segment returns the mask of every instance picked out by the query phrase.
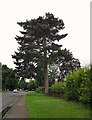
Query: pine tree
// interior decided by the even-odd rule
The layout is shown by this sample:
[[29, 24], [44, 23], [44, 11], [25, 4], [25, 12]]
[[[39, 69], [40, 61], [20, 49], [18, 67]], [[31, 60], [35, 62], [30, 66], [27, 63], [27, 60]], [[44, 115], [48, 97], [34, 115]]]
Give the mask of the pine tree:
[[[18, 52], [15, 52], [15, 54], [11, 56], [17, 61], [14, 62], [16, 65], [17, 74], [22, 77], [26, 78], [35, 77], [36, 73], [36, 67], [41, 64], [41, 66], [44, 66], [44, 71], [45, 89], [45, 94], [49, 93], [48, 92], [49, 87], [48, 84], [48, 64], [52, 63], [55, 61], [57, 61], [61, 52], [61, 49], [62, 45], [59, 45], [55, 43], [55, 41], [59, 41], [67, 36], [67, 34], [64, 34], [60, 35], [59, 32], [65, 28], [63, 20], [58, 18], [54, 17], [54, 15], [50, 13], [46, 13], [45, 16], [41, 17], [40, 15], [37, 19], [26, 20], [26, 22], [18, 22], [18, 23], [22, 28], [23, 26], [24, 31], [20, 31], [22, 35], [23, 36], [16, 36], [16, 38], [15, 38], [20, 46], [19, 47]], [[63, 60], [63, 57], [62, 58]]]

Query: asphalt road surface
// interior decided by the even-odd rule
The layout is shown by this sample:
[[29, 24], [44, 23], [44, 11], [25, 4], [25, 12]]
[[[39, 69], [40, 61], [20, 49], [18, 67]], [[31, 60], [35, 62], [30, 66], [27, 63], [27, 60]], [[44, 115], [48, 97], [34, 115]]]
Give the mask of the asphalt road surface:
[[[1, 102], [0, 100], [1, 104], [0, 102], [1, 106], [0, 107], [3, 107], [1, 108], [0, 109], [1, 110], [3, 110], [7, 107], [12, 105], [15, 101], [16, 99], [22, 95], [24, 95], [28, 93], [26, 92], [20, 92], [16, 93], [10, 92], [4, 92], [2, 93], [0, 93], [1, 94], [2, 94], [2, 100]], [[0, 112], [1, 112], [2, 111], [0, 111]], [[1, 96], [1, 95], [0, 95], [0, 96]]]

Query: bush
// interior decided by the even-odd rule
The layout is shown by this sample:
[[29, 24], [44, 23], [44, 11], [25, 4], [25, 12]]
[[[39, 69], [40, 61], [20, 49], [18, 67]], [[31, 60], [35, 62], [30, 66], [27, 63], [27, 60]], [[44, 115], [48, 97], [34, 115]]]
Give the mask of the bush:
[[53, 93], [65, 93], [66, 83], [67, 82], [60, 82], [62, 81], [59, 82], [55, 85], [54, 83], [50, 88], [50, 92]]
[[90, 105], [92, 109], [92, 65], [90, 65]]
[[66, 91], [65, 95], [68, 100], [78, 100], [79, 99], [79, 95], [78, 90], [80, 86], [82, 81], [82, 77], [84, 73], [83, 74], [83, 69], [78, 69], [77, 71], [73, 71], [73, 74], [72, 72], [67, 75], [66, 78]]
[[66, 84], [66, 91], [65, 95], [68, 100], [74, 100], [81, 101], [83, 103], [90, 103], [90, 69], [86, 67], [85, 68], [79, 69], [78, 70], [73, 72], [74, 73], [69, 73], [66, 78], [67, 79]]
[[44, 93], [44, 89], [46, 89], [42, 86], [41, 86], [37, 88], [36, 87], [35, 92], [40, 93]]
[[90, 69], [88, 68], [86, 68], [84, 77], [82, 78], [83, 80], [79, 89], [79, 95], [80, 93], [79, 100], [80, 101], [83, 103], [91, 103], [92, 101], [92, 95], [91, 97], [92, 91], [92, 66], [91, 64]]
[[32, 80], [28, 83], [27, 88], [28, 86], [28, 90], [35, 90], [37, 88], [37, 84], [36, 80]]
[[61, 82], [61, 81], [55, 85], [54, 83], [50, 88], [50, 93], [61, 93], [65, 94], [64, 96], [69, 100], [74, 100], [79, 101], [85, 104], [91, 104], [92, 106], [92, 65], [90, 65], [90, 67], [81, 68], [75, 71], [72, 72], [74, 73], [70, 72], [66, 77], [66, 82]]

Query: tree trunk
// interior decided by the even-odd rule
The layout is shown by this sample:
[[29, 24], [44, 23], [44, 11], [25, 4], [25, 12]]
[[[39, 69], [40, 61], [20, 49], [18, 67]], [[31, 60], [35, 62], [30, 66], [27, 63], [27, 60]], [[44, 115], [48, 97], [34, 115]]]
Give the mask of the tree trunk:
[[48, 78], [48, 73], [47, 60], [46, 61], [47, 57], [46, 42], [46, 37], [44, 35], [43, 39], [44, 45], [44, 74], [45, 86], [45, 94], [48, 94], [49, 89]]
[[46, 64], [44, 68], [45, 73], [44, 78], [45, 76], [44, 80], [45, 78], [45, 94], [48, 94], [49, 87], [48, 82], [48, 69]]

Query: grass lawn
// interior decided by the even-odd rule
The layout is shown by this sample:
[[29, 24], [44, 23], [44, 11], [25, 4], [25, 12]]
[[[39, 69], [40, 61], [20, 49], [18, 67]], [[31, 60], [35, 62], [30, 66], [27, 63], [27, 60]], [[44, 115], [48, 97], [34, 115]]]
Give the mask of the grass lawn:
[[34, 93], [28, 93], [26, 99], [26, 103], [28, 108], [28, 112], [29, 118], [90, 118], [90, 108], [88, 107], [83, 106], [81, 103], [77, 103], [72, 101], [67, 101], [63, 99], [58, 98], [50, 96], [47, 96], [41, 93], [37, 93], [33, 92]]
[[6, 90], [8, 91], [4, 90], [0, 90], [0, 92], [12, 92], [8, 90]]

